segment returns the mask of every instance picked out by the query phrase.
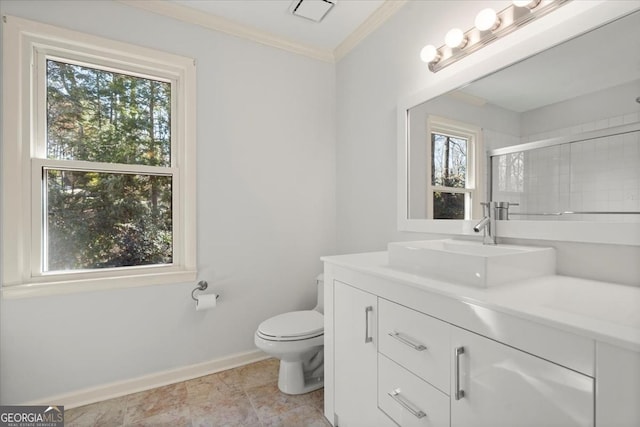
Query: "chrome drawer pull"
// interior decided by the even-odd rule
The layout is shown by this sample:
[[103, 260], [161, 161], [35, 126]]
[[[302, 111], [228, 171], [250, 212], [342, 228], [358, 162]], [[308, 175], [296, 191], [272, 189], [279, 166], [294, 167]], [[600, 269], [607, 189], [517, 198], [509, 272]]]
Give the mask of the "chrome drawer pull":
[[417, 351], [423, 351], [427, 349], [427, 347], [421, 344], [417, 344], [413, 342], [407, 338], [402, 336], [400, 333], [396, 332], [390, 332], [388, 335], [395, 339], [412, 348]]
[[465, 395], [465, 391], [460, 389], [460, 355], [465, 354], [464, 347], [458, 347], [454, 349], [455, 359], [455, 400], [461, 400]]
[[417, 418], [420, 419], [426, 416], [426, 413], [421, 410], [413, 408], [411, 404], [404, 398], [400, 396], [400, 389], [396, 389], [391, 392], [387, 394], [404, 408]]
[[368, 306], [366, 307], [365, 308], [365, 343], [369, 343], [373, 341], [373, 337], [369, 335], [369, 313], [373, 311], [373, 307], [372, 306]]

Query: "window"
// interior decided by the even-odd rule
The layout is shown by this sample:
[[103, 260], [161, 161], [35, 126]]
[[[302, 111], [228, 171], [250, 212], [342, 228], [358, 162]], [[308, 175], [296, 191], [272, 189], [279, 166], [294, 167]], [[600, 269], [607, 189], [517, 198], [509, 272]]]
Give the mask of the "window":
[[[6, 53], [2, 87], [9, 88], [3, 95], [4, 127], [3, 202], [3, 293], [14, 294], [68, 290], [177, 282], [195, 279], [195, 180], [194, 101], [195, 67], [194, 60], [69, 31], [7, 16], [3, 49]], [[6, 108], [10, 105], [22, 105], [22, 109]]]
[[475, 210], [479, 209], [478, 189], [480, 180], [476, 175], [478, 169], [476, 153], [481, 152], [481, 132], [479, 128], [471, 125], [439, 117], [430, 116], [427, 121], [428, 125], [429, 145], [427, 150], [430, 167], [428, 171], [427, 188], [427, 201], [428, 205], [427, 214], [429, 219], [471, 219]]

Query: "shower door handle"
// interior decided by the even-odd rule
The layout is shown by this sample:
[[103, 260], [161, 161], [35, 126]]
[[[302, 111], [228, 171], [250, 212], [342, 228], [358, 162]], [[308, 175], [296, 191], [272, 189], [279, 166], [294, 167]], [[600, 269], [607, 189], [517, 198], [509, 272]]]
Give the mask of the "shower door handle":
[[373, 307], [368, 305], [365, 309], [365, 343], [369, 343], [373, 341], [373, 337], [371, 335], [370, 337], [369, 324], [369, 313], [373, 311]]

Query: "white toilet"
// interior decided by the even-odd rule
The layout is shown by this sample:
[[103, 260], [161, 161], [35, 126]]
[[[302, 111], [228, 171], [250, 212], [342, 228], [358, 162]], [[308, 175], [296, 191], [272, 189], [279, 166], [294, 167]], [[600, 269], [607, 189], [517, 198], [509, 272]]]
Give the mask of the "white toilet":
[[317, 277], [317, 305], [313, 310], [297, 311], [281, 314], [263, 321], [259, 326], [255, 334], [255, 344], [260, 350], [280, 360], [278, 387], [285, 394], [301, 394], [313, 391], [323, 387], [324, 381], [324, 361], [323, 357], [324, 337], [324, 319], [323, 315], [324, 283], [322, 274]]

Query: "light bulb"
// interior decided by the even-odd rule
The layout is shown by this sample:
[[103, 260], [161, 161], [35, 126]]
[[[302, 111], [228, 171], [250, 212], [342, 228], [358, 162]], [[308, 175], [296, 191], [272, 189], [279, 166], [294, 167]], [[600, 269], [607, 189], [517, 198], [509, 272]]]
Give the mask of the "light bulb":
[[431, 45], [428, 45], [424, 46], [420, 53], [420, 57], [423, 62], [428, 63], [432, 62], [438, 59], [439, 59], [439, 53], [435, 46]]
[[475, 19], [475, 27], [481, 31], [492, 30], [498, 27], [500, 21], [497, 16], [496, 12], [492, 8], [488, 8], [483, 10], [478, 13]]
[[458, 28], [453, 28], [446, 33], [445, 39], [445, 43], [449, 48], [463, 47], [466, 43], [466, 39], [463, 32]]

